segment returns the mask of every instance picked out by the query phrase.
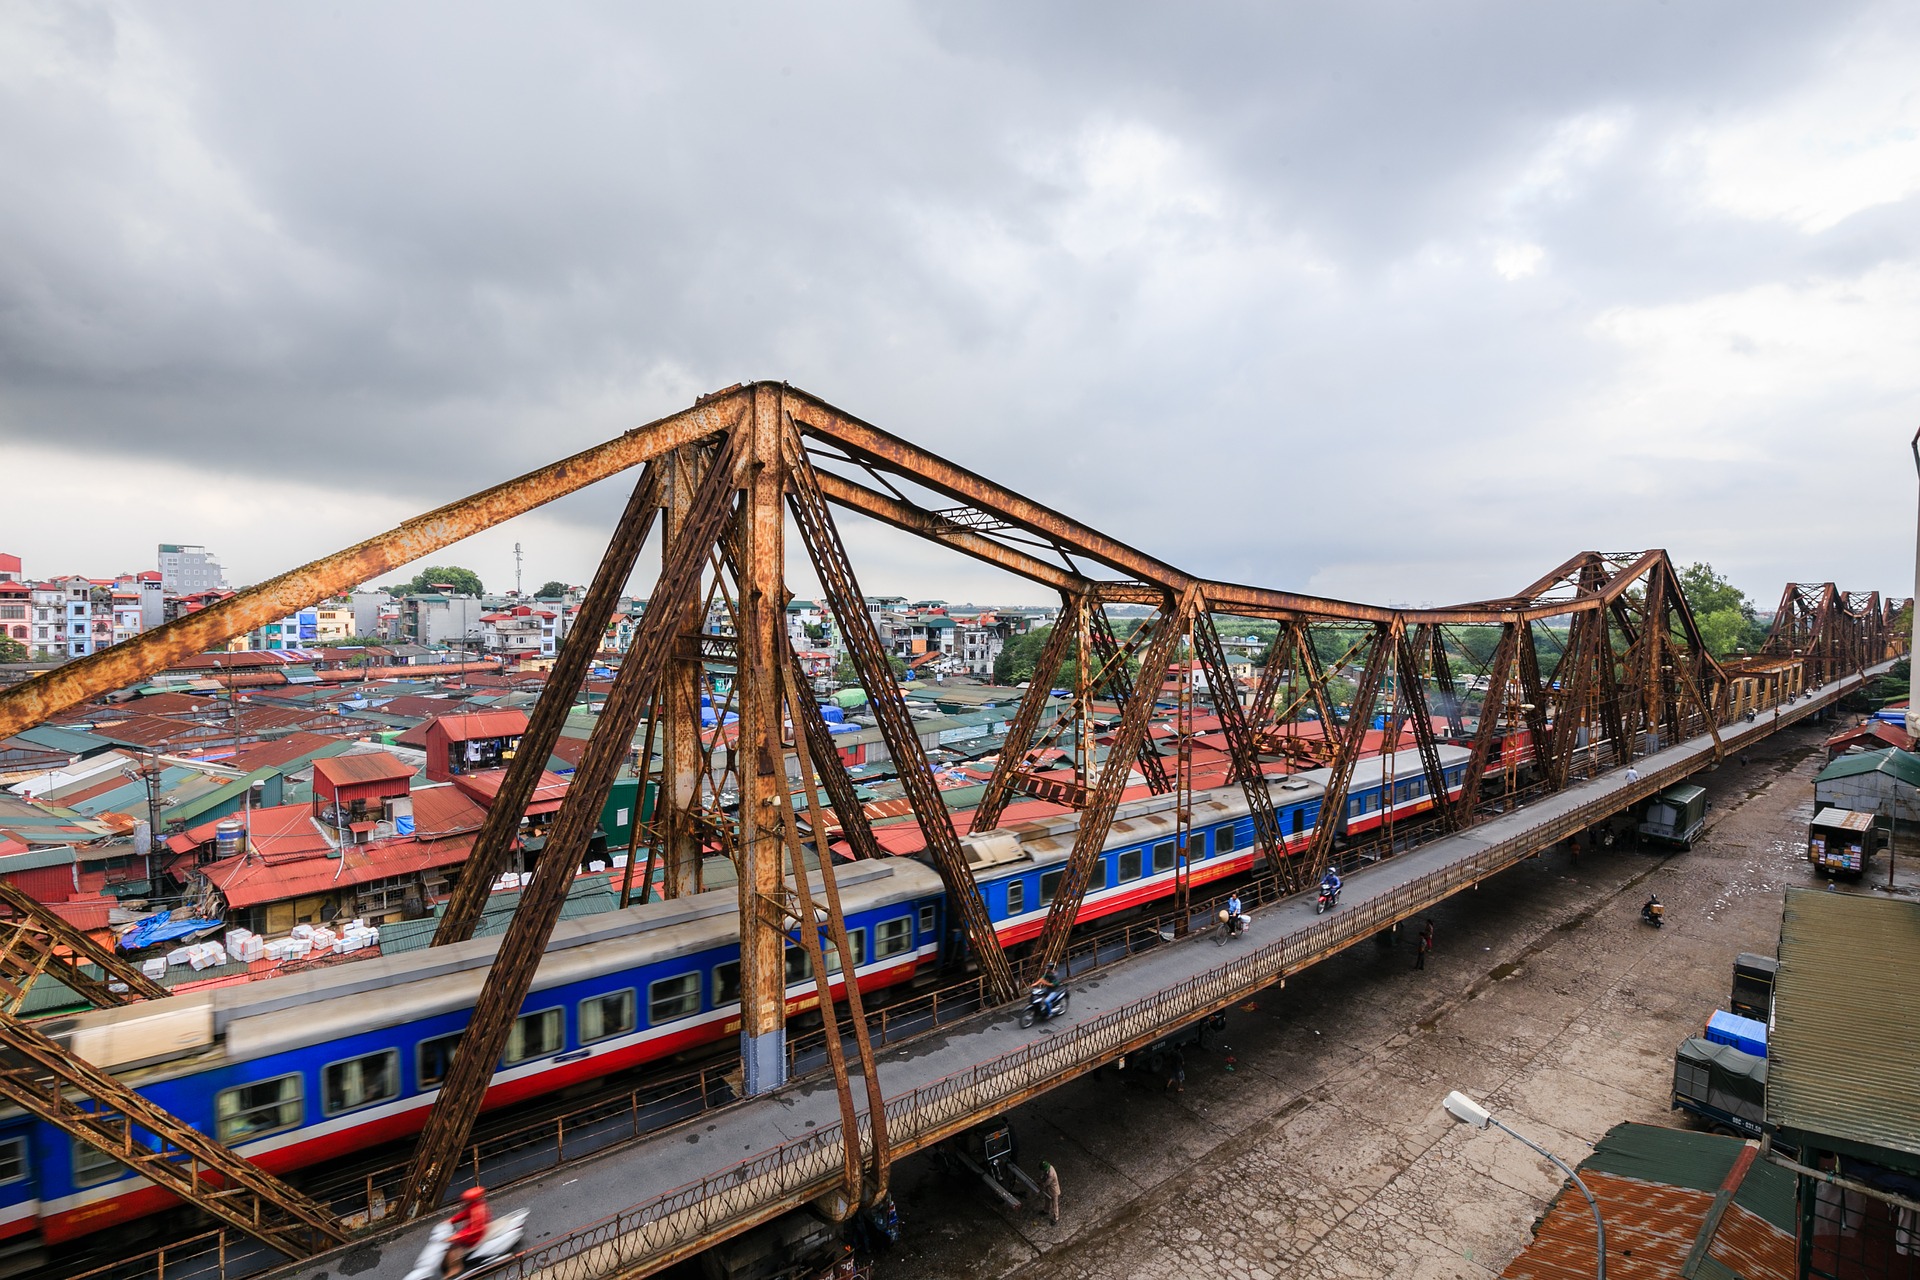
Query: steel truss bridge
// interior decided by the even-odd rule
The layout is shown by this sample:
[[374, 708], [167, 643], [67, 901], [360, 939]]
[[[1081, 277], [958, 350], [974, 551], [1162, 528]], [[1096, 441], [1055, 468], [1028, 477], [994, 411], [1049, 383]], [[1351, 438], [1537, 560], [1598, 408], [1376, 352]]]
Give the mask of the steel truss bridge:
[[[787, 385], [734, 386], [608, 442], [440, 508], [124, 643], [0, 692], [0, 738], [114, 690], [582, 487], [641, 468], [573, 627], [583, 638], [602, 635], [649, 539], [659, 545], [660, 571], [540, 859], [500, 948], [388, 1223], [415, 1220], [441, 1206], [578, 865], [615, 778], [635, 754], [662, 798], [629, 851], [623, 900], [696, 891], [703, 852], [722, 851], [738, 869], [744, 1093], [727, 1124], [751, 1125], [757, 1099], [786, 1083], [784, 946], [793, 931], [812, 952], [834, 1088], [819, 1132], [727, 1169], [687, 1169], [684, 1183], [521, 1261], [522, 1274], [642, 1275], [794, 1204], [824, 1198], [839, 1213], [885, 1194], [890, 1160], [1127, 1051], [1454, 893], [1857, 688], [1901, 647], [1892, 622], [1902, 603], [1822, 585], [1789, 584], [1762, 653], [1727, 663], [1709, 656], [1666, 552], [1578, 554], [1513, 595], [1435, 609], [1384, 608], [1196, 577]], [[1147, 733], [1171, 663], [1191, 658], [1212, 690], [1235, 690], [1215, 617], [1258, 618], [1279, 626], [1250, 708], [1230, 696], [1209, 699], [1228, 747], [1227, 784], [1242, 788], [1271, 871], [1246, 893], [1285, 923], [1287, 896], [1316, 881], [1335, 851], [1335, 821], [1321, 821], [1305, 854], [1286, 855], [1264, 772], [1277, 758], [1330, 771], [1322, 812], [1337, 815], [1375, 719], [1395, 745], [1410, 731], [1428, 794], [1446, 798], [1435, 724], [1472, 751], [1460, 797], [1429, 819], [1433, 840], [1355, 877], [1362, 903], [1321, 924], [1289, 929], [1219, 969], [1182, 943], [1127, 963], [1107, 1003], [1047, 1043], [998, 1054], [986, 1015], [965, 1062], [918, 1054], [901, 1084], [949, 1066], [901, 1095], [880, 1077], [855, 984], [846, 983], [845, 1036], [828, 989], [829, 949], [854, 968], [828, 856], [815, 905], [803, 855], [832, 832], [860, 859], [883, 856], [786, 633], [789, 516], [869, 702], [990, 1004], [1010, 1001], [1034, 972], [1068, 954], [1071, 925], [1132, 779], [1175, 798], [1185, 852], [1195, 681], [1182, 680], [1171, 759]], [[991, 830], [1016, 794], [1068, 800], [1079, 811], [1074, 846], [1039, 938], [1016, 959], [1000, 947], [833, 516], [852, 510], [1055, 591], [1060, 610], [969, 830]], [[197, 1132], [12, 1015], [27, 985], [49, 971], [101, 1006], [157, 997], [160, 989], [24, 897], [0, 897], [1, 1094], [292, 1260], [366, 1246], [333, 1212]], [[563, 645], [433, 942], [470, 938], [565, 720], [597, 657], [592, 643]], [[1521, 742], [1535, 779], [1528, 811], [1479, 821], [1483, 779], [1515, 786]], [[1042, 731], [1051, 688], [1069, 658], [1077, 675], [1066, 710]], [[701, 697], [738, 719], [735, 739], [701, 733]], [[1072, 782], [1042, 774], [1038, 760], [1071, 734]], [[1150, 615], [1123, 635], [1107, 610], [1145, 605]], [[1095, 730], [1112, 736], [1104, 759], [1090, 748]], [[1610, 772], [1639, 762], [1634, 783]], [[1461, 709], [1478, 699], [1471, 733]]]

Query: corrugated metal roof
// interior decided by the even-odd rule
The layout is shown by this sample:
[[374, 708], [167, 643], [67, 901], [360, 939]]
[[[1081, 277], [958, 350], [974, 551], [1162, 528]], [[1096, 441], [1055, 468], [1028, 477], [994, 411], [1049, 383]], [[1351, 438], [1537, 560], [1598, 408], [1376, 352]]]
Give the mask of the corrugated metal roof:
[[[75, 853], [71, 845], [50, 845], [37, 848], [28, 848], [23, 852], [12, 852], [0, 855], [0, 874], [71, 865], [75, 862]], [[9, 841], [9, 848], [25, 847]]]
[[1791, 888], [1785, 896], [1769, 1049], [1767, 1121], [1782, 1128], [1904, 1154], [1910, 1167], [1920, 1171], [1920, 1057], [1913, 1049], [1920, 1041], [1920, 902]]
[[377, 782], [406, 780], [413, 776], [414, 768], [383, 750], [356, 754], [348, 754], [319, 759], [314, 762], [315, 774], [337, 787]]
[[1909, 785], [1920, 786], [1920, 757], [1896, 748], [1888, 748], [1884, 750], [1862, 752], [1841, 756], [1819, 772], [1815, 779], [1816, 784], [1847, 777], [1879, 772], [1886, 773]]
[[528, 726], [526, 714], [516, 710], [443, 715], [429, 722], [422, 730], [437, 730], [453, 742], [513, 736], [525, 733]]
[[[1665, 1280], [1678, 1274], [1707, 1226], [1718, 1190], [1732, 1178], [1746, 1144], [1737, 1139], [1628, 1123], [1610, 1130], [1579, 1170], [1598, 1201], [1607, 1231], [1607, 1270], [1619, 1280]], [[1752, 1158], [1742, 1172], [1731, 1202], [1717, 1224], [1696, 1278], [1735, 1274], [1745, 1280], [1793, 1280], [1796, 1259], [1792, 1225], [1793, 1178], [1787, 1172]], [[1502, 1271], [1503, 1280], [1588, 1280], [1595, 1272], [1595, 1239], [1591, 1211], [1583, 1196], [1567, 1183], [1538, 1225], [1532, 1243]], [[1782, 1221], [1768, 1220], [1777, 1211]]]

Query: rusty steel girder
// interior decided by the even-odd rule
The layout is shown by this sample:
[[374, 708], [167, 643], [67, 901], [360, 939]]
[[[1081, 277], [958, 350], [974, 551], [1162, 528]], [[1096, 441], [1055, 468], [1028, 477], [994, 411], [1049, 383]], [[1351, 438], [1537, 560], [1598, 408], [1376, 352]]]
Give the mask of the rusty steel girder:
[[[468, 940], [481, 919], [494, 882], [519, 834], [520, 824], [572, 709], [573, 701], [597, 659], [597, 645], [563, 644], [496, 795], [488, 810], [431, 943], [437, 946]], [[603, 636], [658, 511], [658, 483], [652, 464], [648, 465], [627, 504], [575, 620], [574, 629], [579, 636]]]
[[[1141, 742], [1146, 736], [1148, 717], [1161, 689], [1158, 680], [1144, 679], [1125, 704], [1107, 756], [1080, 817], [1079, 828], [1034, 949], [1037, 968], [1044, 969], [1060, 960], [1086, 891], [1093, 866], [1100, 857]], [[1169, 602], [1153, 625], [1155, 629], [1142, 658], [1142, 674], [1165, 670], [1198, 605], [1198, 591], [1190, 588], [1175, 602]]]

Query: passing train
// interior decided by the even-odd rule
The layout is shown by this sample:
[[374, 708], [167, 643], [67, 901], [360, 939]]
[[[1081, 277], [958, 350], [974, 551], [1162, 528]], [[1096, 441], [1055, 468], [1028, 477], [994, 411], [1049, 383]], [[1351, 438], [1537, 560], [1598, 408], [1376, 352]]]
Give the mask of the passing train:
[[[500, 940], [492, 937], [44, 1021], [39, 1027], [85, 1061], [112, 1073], [181, 1118], [273, 1172], [284, 1173], [416, 1134], [439, 1090]], [[559, 922], [484, 1101], [488, 1109], [504, 1106], [727, 1039], [740, 1027], [739, 966], [734, 890], [718, 890]], [[173, 1196], [29, 1113], [0, 1109], [0, 1248], [59, 1243], [165, 1210]], [[943, 884], [933, 871], [911, 857], [847, 864], [837, 872], [858, 982], [863, 993], [929, 980], [952, 954]], [[962, 840], [1001, 943], [1013, 948], [1037, 935], [1073, 844], [1076, 816], [1027, 821]], [[1077, 919], [1111, 917], [1175, 894], [1177, 825], [1170, 796], [1122, 804]], [[1193, 795], [1189, 884], [1199, 885], [1253, 869], [1257, 851], [1244, 795], [1236, 785]], [[1356, 835], [1433, 807], [1416, 753], [1360, 761], [1350, 782], [1341, 835]], [[1270, 788], [1289, 852], [1303, 850], [1321, 819], [1326, 770], [1281, 779]], [[790, 943], [786, 972], [788, 1011], [802, 1013], [816, 1002], [809, 955]], [[1458, 795], [1469, 752], [1443, 745], [1440, 760], [1450, 794]]]

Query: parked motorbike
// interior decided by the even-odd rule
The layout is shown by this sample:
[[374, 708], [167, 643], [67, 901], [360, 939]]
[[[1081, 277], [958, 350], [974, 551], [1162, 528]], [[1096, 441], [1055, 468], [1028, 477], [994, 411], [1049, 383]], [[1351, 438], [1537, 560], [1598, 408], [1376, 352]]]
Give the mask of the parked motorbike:
[[[521, 1243], [528, 1211], [523, 1208], [495, 1218], [480, 1242], [467, 1253], [460, 1276], [472, 1275], [510, 1256]], [[451, 1218], [436, 1224], [425, 1247], [404, 1280], [439, 1280], [443, 1275], [443, 1266], [453, 1232]]]
[[1065, 1014], [1069, 1003], [1069, 994], [1065, 986], [1050, 990], [1044, 985], [1037, 985], [1031, 988], [1029, 1006], [1022, 1012], [1019, 1025], [1023, 1028], [1031, 1027], [1036, 1021], [1043, 1021]]
[[1641, 909], [1641, 919], [1646, 923], [1657, 929], [1663, 927], [1664, 907], [1656, 897], [1650, 897]]

